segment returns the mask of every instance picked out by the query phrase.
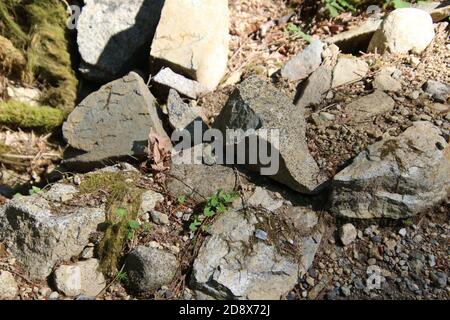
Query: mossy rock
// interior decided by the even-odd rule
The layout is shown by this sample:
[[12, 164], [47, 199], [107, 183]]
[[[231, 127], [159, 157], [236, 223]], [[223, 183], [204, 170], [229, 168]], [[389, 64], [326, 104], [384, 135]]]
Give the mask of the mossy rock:
[[10, 101], [0, 103], [0, 124], [13, 128], [32, 129], [42, 133], [51, 131], [61, 126], [64, 120], [64, 115], [62, 111], [51, 107], [41, 106], [33, 106], [23, 103], [10, 100]]
[[67, 14], [63, 2], [58, 0], [3, 0], [0, 4], [0, 35], [9, 39], [12, 43], [26, 59], [26, 71], [23, 76], [24, 82], [40, 87], [43, 92], [41, 99], [42, 104], [61, 109], [66, 115], [72, 111], [75, 105], [77, 87], [78, 83], [71, 62], [69, 43], [66, 26]]
[[0, 37], [0, 73], [5, 76], [9, 77], [11, 76], [19, 79], [23, 78], [27, 63], [25, 58], [21, 51], [14, 47], [13, 43], [9, 40], [1, 36]]
[[80, 185], [80, 190], [82, 194], [94, 194], [100, 192], [107, 195], [106, 208], [106, 229], [103, 237], [98, 246], [98, 255], [100, 259], [100, 268], [105, 274], [112, 275], [118, 273], [118, 266], [125, 245], [131, 238], [134, 234], [134, 229], [130, 229], [130, 225], [135, 224], [139, 214], [141, 203], [141, 196], [145, 190], [136, 186], [140, 175], [136, 172], [120, 172], [100, 171], [95, 173], [87, 175]]

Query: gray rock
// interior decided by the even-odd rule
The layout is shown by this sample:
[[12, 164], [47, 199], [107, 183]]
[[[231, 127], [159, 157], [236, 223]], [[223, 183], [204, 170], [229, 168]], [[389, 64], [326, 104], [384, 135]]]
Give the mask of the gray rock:
[[261, 240], [266, 241], [268, 239], [268, 235], [267, 232], [263, 231], [264, 230], [257, 229], [255, 232], [255, 237]]
[[[199, 253], [193, 265], [191, 283], [194, 288], [216, 299], [279, 299], [285, 297], [297, 283], [299, 276], [309, 268], [315, 252], [311, 255], [311, 247], [307, 242], [314, 236], [296, 237], [293, 243], [298, 249], [296, 254], [288, 253], [276, 247], [277, 239], [268, 239], [271, 241], [252, 241], [257, 228], [258, 219], [253, 211], [242, 212], [236, 211], [228, 211], [219, 217], [210, 228], [211, 235], [206, 240], [200, 249]], [[297, 233], [293, 232], [294, 238]]]
[[270, 212], [273, 212], [282, 207], [283, 203], [283, 201], [279, 200], [278, 201], [273, 199], [272, 198], [268, 192], [268, 191], [258, 186], [252, 196], [248, 199], [248, 204], [255, 207], [259, 207], [260, 206]]
[[72, 185], [65, 184], [59, 183], [57, 183], [52, 185], [48, 192], [44, 193], [43, 195], [46, 200], [53, 202], [58, 202], [63, 203], [70, 200], [78, 193], [78, 189]]
[[175, 90], [179, 93], [189, 98], [196, 99], [210, 91], [204, 86], [198, 82], [187, 78], [174, 72], [169, 68], [163, 68], [156, 76], [152, 78], [152, 81], [163, 86], [171, 88]]
[[13, 276], [10, 272], [6, 271], [0, 270], [0, 300], [10, 300], [14, 299], [17, 295], [19, 290], [16, 282]]
[[[318, 191], [319, 187], [325, 180], [320, 174], [318, 166], [310, 154], [305, 137], [306, 123], [301, 111], [291, 103], [290, 99], [275, 88], [256, 76], [248, 78], [237, 87], [230, 97], [226, 105], [216, 119], [215, 126], [227, 137], [227, 130], [230, 129], [247, 131], [253, 129], [255, 134], [250, 134], [250, 139], [235, 140], [235, 144], [229, 143], [227, 149], [238, 148], [245, 147], [246, 155], [240, 154], [248, 159], [250, 150], [248, 140], [256, 140], [261, 144], [269, 144], [274, 156], [278, 152], [279, 158], [272, 160], [271, 165], [276, 165], [277, 160], [279, 164], [277, 173], [267, 172], [269, 177], [299, 192], [308, 193], [314, 193]], [[268, 167], [261, 164], [261, 158], [253, 154], [259, 164], [251, 164], [247, 162], [245, 166], [251, 170], [263, 172]], [[264, 131], [278, 128], [279, 136], [279, 141], [271, 141], [273, 135]], [[247, 145], [242, 146], [243, 142]]]
[[369, 67], [365, 61], [349, 55], [341, 55], [338, 59], [333, 71], [332, 89], [344, 85], [350, 84], [354, 82], [358, 81], [364, 78], [369, 70]]
[[186, 164], [180, 164], [172, 166], [169, 172], [167, 182], [167, 190], [175, 197], [184, 195], [193, 199], [196, 201], [204, 201], [207, 197], [211, 196], [221, 189], [228, 193], [234, 191], [237, 181], [237, 176], [233, 169], [228, 167], [217, 165], [210, 166], [206, 165]]
[[368, 47], [368, 51], [382, 53], [388, 52], [394, 54], [406, 54], [410, 52], [419, 54], [426, 49], [433, 39], [435, 34], [432, 18], [428, 12], [414, 8], [401, 8], [393, 11], [387, 15], [380, 28], [375, 33]]
[[164, 196], [154, 191], [150, 190], [149, 190], [145, 192], [144, 192], [141, 197], [141, 201], [140, 212], [143, 213], [150, 212], [156, 208], [157, 203], [164, 200]]
[[151, 43], [159, 20], [161, 10], [164, 0], [132, 0], [124, 2], [120, 0], [102, 0], [96, 1], [88, 0], [85, 4], [77, 23], [78, 47], [82, 60], [80, 68], [81, 73], [87, 78], [95, 81], [106, 82], [114, 80], [132, 70], [140, 56], [145, 57], [145, 47]]
[[370, 146], [355, 159], [351, 165], [336, 175], [332, 182], [332, 210], [339, 215], [354, 218], [392, 218], [396, 219], [411, 217], [437, 204], [448, 196], [450, 181], [450, 148], [438, 128], [428, 122], [416, 122], [397, 138], [387, 138]]
[[354, 101], [347, 106], [348, 111], [349, 115], [349, 120], [353, 123], [358, 123], [367, 121], [376, 116], [384, 114], [393, 110], [395, 106], [395, 102], [390, 96], [385, 93], [381, 91], [375, 91], [375, 92], [366, 96], [360, 98]]
[[402, 87], [400, 82], [392, 77], [392, 75], [395, 71], [391, 69], [387, 68], [388, 69], [383, 69], [379, 74], [375, 76], [373, 83], [373, 89], [389, 92], [397, 92], [401, 91]]
[[106, 281], [103, 275], [99, 270], [99, 262], [95, 259], [89, 259], [89, 260], [77, 262], [76, 264], [70, 265], [62, 265], [55, 270], [54, 277], [55, 284], [59, 292], [63, 293], [65, 296], [72, 297], [79, 296], [79, 295], [95, 297], [106, 287]]
[[358, 51], [366, 51], [367, 48], [374, 34], [379, 28], [381, 26], [382, 20], [380, 19], [368, 19], [365, 23], [360, 26], [356, 27], [344, 32], [338, 34], [332, 37], [325, 39], [325, 43], [333, 44], [337, 45], [343, 52], [350, 53], [358, 53]]
[[78, 169], [86, 167], [99, 166], [111, 159], [118, 159], [126, 157], [140, 157], [145, 156], [145, 149], [148, 144], [148, 136], [152, 128], [161, 137], [167, 137], [157, 113], [157, 102], [142, 79], [138, 74], [132, 72], [126, 76], [103, 86], [100, 90], [90, 95], [72, 112], [63, 126], [64, 137], [72, 148], [66, 154], [64, 163], [71, 168]]
[[4, 207], [0, 208], [0, 240], [10, 244], [13, 255], [22, 266], [26, 274], [32, 279], [43, 280], [49, 275], [56, 262], [69, 260], [72, 256], [78, 256], [89, 243], [89, 237], [91, 233], [97, 231], [98, 226], [105, 221], [105, 208], [79, 207], [59, 207], [53, 202], [46, 200], [46, 191], [32, 196], [16, 198], [8, 202]]
[[423, 90], [430, 95], [435, 100], [444, 103], [447, 101], [450, 94], [450, 85], [446, 84], [436, 81], [432, 80], [428, 80], [423, 86]]
[[322, 62], [322, 53], [324, 48], [324, 44], [319, 40], [314, 40], [311, 44], [289, 61], [286, 64], [281, 70], [282, 77], [294, 81], [302, 80], [306, 78], [320, 66]]
[[162, 225], [168, 225], [169, 223], [169, 217], [165, 214], [162, 213], [155, 210], [151, 210], [150, 213], [151, 218], [154, 223]]
[[302, 84], [300, 90], [298, 94], [299, 98], [297, 100], [296, 105], [302, 108], [306, 107], [310, 105], [317, 105], [321, 103], [329, 90], [331, 89], [332, 81], [332, 68], [329, 66], [322, 65], [306, 80]]
[[169, 116], [169, 121], [171, 125], [174, 129], [179, 131], [186, 130], [191, 134], [191, 137], [194, 137], [195, 131], [195, 122], [197, 122], [201, 129], [201, 134], [207, 129], [207, 125], [203, 121], [199, 111], [195, 109], [183, 101], [179, 95], [175, 90], [171, 89], [168, 97], [167, 104], [167, 108]]
[[446, 274], [443, 272], [439, 271], [437, 272], [433, 272], [431, 273], [431, 277], [434, 282], [434, 285], [438, 287], [439, 288], [444, 289], [447, 285], [448, 278]]
[[179, 266], [179, 261], [172, 253], [156, 248], [140, 246], [130, 252], [126, 258], [124, 270], [128, 276], [129, 281], [128, 282], [129, 288], [138, 293], [143, 293], [159, 289], [160, 288], [165, 285], [169, 285], [176, 274]]
[[350, 244], [354, 241], [356, 240], [357, 235], [357, 231], [353, 224], [348, 223], [344, 225], [343, 225], [340, 230], [339, 233], [340, 239], [343, 245], [346, 246]]
[[315, 212], [308, 208], [300, 207], [290, 207], [287, 212], [287, 216], [289, 220], [293, 225], [296, 229], [300, 230], [304, 229], [309, 230], [316, 226], [319, 222], [319, 218]]

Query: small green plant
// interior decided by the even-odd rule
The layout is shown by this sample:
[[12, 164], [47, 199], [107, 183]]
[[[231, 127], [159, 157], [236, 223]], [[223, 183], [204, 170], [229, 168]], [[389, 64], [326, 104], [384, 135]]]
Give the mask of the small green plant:
[[40, 193], [42, 190], [41, 188], [34, 186], [29, 190], [29, 195], [32, 195]]
[[411, 226], [415, 223], [410, 219], [405, 219], [407, 220], [403, 220], [403, 224], [406, 226]]
[[347, 0], [325, 0], [325, 8], [330, 16], [334, 18], [335, 17], [336, 17], [341, 13], [348, 11], [355, 12], [356, 8]]
[[129, 220], [127, 223], [128, 229], [127, 236], [128, 240], [132, 240], [134, 237], [136, 230], [138, 230], [140, 226], [140, 223], [136, 220]]
[[119, 272], [116, 277], [116, 279], [120, 282], [124, 283], [128, 282], [128, 277], [127, 273], [123, 271], [119, 271]]
[[121, 218], [123, 218], [127, 216], [127, 212], [126, 209], [122, 208], [118, 208], [116, 211], [116, 215]]
[[186, 202], [186, 197], [185, 195], [181, 195], [177, 198], [177, 202], [181, 205], [184, 205]]
[[194, 215], [193, 221], [191, 223], [189, 227], [190, 231], [196, 232], [201, 228], [203, 232], [207, 232], [209, 227], [207, 225], [203, 225], [203, 221], [214, 216], [219, 213], [225, 212], [228, 205], [236, 199], [237, 195], [236, 193], [227, 193], [220, 189], [215, 196], [208, 197], [202, 214]]
[[387, 3], [387, 5], [392, 7], [396, 9], [405, 8], [406, 8], [410, 7], [410, 3], [406, 2], [407, 1], [397, 0], [388, 0]]
[[295, 39], [302, 38], [307, 41], [310, 42], [314, 41], [313, 40], [313, 38], [309, 35], [303, 32], [300, 28], [300, 27], [293, 23], [290, 23], [285, 27], [284, 32], [286, 36], [291, 37]]

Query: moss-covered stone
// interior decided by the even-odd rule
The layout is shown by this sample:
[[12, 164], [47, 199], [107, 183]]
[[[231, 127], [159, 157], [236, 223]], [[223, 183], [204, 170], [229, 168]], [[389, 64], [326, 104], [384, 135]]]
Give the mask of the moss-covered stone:
[[40, 103], [63, 110], [66, 115], [74, 108], [76, 99], [77, 81], [75, 74], [72, 68], [66, 26], [67, 18], [63, 2], [58, 0], [8, 0], [0, 2], [0, 35], [10, 39], [13, 44], [26, 58], [26, 72], [23, 79], [28, 83], [39, 86], [43, 92]]
[[62, 111], [54, 108], [44, 106], [38, 107], [10, 100], [10, 101], [0, 103], [0, 124], [13, 128], [33, 129], [39, 132], [49, 132], [61, 126], [64, 120], [64, 115]]
[[88, 175], [80, 186], [81, 193], [90, 194], [100, 192], [107, 194], [106, 213], [106, 221], [107, 227], [103, 238], [98, 247], [98, 252], [101, 270], [106, 274], [111, 275], [116, 274], [118, 270], [118, 264], [122, 254], [123, 248], [133, 231], [130, 228], [130, 222], [136, 221], [138, 217], [141, 201], [141, 197], [144, 190], [136, 186], [138, 175], [137, 173], [123, 172], [111, 172], [106, 171]]
[[22, 80], [26, 67], [26, 60], [24, 56], [21, 51], [14, 47], [11, 41], [1, 36], [0, 37], [0, 73], [6, 77], [12, 76]]

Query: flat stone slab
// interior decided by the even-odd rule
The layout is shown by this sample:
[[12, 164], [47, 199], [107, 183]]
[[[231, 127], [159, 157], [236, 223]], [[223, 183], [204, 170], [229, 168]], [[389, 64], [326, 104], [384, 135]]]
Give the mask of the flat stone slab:
[[148, 145], [148, 138], [151, 128], [162, 137], [167, 137], [157, 112], [158, 105], [156, 100], [151, 94], [143, 79], [137, 74], [132, 72], [126, 76], [103, 86], [98, 91], [93, 93], [80, 103], [69, 116], [63, 127], [64, 137], [73, 150], [66, 151], [65, 163], [73, 167], [100, 164], [104, 163], [111, 159], [119, 159], [125, 157], [141, 157], [146, 155], [145, 149]]

